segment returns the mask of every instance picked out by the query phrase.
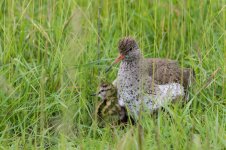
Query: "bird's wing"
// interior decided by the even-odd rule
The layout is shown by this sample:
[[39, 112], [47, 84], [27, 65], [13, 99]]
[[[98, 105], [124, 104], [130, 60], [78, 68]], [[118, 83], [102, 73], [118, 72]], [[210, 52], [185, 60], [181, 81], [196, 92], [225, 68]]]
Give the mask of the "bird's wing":
[[164, 84], [176, 82], [174, 83], [180, 83], [181, 79], [181, 71], [177, 61], [168, 59], [153, 58], [151, 59], [147, 59], [149, 66], [149, 75], [154, 79], [157, 84]]

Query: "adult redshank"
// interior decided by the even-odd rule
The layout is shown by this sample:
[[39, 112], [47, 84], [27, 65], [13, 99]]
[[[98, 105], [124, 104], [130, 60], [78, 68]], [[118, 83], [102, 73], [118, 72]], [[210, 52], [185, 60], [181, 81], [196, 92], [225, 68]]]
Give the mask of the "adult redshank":
[[154, 111], [168, 102], [184, 96], [184, 89], [186, 89], [191, 78], [191, 69], [181, 69], [176, 61], [171, 60], [167, 59], [145, 59], [142, 55], [136, 42], [133, 38], [127, 37], [120, 40], [118, 46], [120, 54], [118, 58], [114, 62], [114, 64], [122, 60], [118, 73], [117, 82], [118, 99], [120, 105], [128, 107], [132, 115], [136, 118], [139, 112], [141, 104], [143, 106], [151, 111]]

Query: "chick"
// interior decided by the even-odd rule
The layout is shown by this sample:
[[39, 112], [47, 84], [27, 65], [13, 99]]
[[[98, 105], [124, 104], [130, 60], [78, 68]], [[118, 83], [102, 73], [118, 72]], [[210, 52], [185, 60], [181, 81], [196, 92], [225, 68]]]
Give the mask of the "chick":
[[112, 125], [118, 125], [118, 124], [127, 122], [128, 119], [126, 109], [118, 104], [117, 91], [116, 87], [113, 86], [113, 84], [106, 82], [102, 82], [99, 87], [98, 94], [97, 92], [98, 98], [99, 96], [101, 100], [97, 105], [95, 113], [97, 117], [99, 125], [102, 126], [106, 125], [108, 123]]

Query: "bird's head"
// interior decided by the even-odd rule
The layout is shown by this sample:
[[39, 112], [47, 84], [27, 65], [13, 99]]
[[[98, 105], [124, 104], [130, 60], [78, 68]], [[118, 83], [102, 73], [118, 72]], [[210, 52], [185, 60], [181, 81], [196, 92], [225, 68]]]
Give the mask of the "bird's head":
[[101, 82], [100, 87], [99, 85], [98, 96], [99, 97], [103, 100], [106, 99], [111, 96], [117, 92], [115, 86], [114, 88], [113, 84], [106, 82]]
[[119, 54], [118, 58], [115, 59], [114, 63], [117, 63], [121, 61], [121, 60], [130, 61], [134, 60], [138, 58], [139, 58], [140, 54], [139, 48], [137, 43], [136, 43], [135, 39], [134, 39], [130, 37], [127, 37], [123, 38], [119, 41], [118, 46]]
[[120, 40], [119, 39], [118, 45], [119, 55], [114, 61], [111, 65], [106, 71], [107, 72], [111, 69], [113, 65], [119, 63], [121, 61], [125, 61], [130, 62], [136, 60], [140, 58], [140, 51], [138, 45], [135, 40], [134, 38], [130, 37], [125, 37]]

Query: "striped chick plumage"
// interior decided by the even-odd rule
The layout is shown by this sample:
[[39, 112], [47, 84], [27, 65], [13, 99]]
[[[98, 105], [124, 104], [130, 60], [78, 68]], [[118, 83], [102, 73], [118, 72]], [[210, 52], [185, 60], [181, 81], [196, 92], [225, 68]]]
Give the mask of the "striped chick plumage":
[[102, 98], [101, 99], [96, 108], [96, 113], [98, 120], [99, 125], [102, 126], [106, 125], [108, 123], [112, 125], [116, 125], [120, 121], [122, 113], [122, 109], [120, 105], [118, 103], [117, 93], [117, 89], [110, 83], [104, 82], [105, 83], [101, 83], [101, 84], [98, 91], [98, 97]]

